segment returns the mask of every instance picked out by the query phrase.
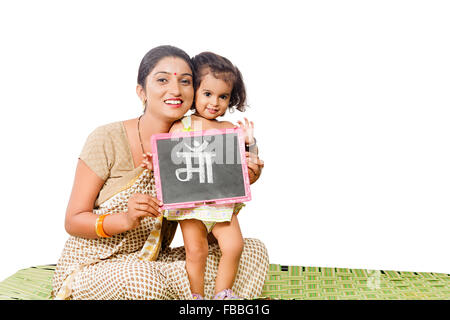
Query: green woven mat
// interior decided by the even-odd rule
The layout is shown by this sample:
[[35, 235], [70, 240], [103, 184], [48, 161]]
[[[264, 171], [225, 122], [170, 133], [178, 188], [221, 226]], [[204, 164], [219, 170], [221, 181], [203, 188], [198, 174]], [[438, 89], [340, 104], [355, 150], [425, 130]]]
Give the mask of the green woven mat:
[[[294, 266], [286, 266], [271, 264], [260, 298], [279, 299], [305, 299], [309, 300], [316, 299], [324, 300], [335, 299], [375, 300], [386, 299], [441, 299], [450, 300], [450, 274], [437, 273], [385, 271], [357, 269], [308, 267]], [[51, 281], [55, 266], [51, 265], [43, 265], [20, 270], [0, 283], [0, 300], [50, 300]]]
[[369, 270], [362, 269], [330, 268], [291, 266], [284, 266], [271, 264], [263, 289], [262, 296], [274, 299], [344, 300], [405, 300], [409, 299], [420, 300], [442, 299], [450, 300], [450, 275], [439, 273], [409, 272]]
[[0, 300], [48, 300], [52, 298], [50, 294], [52, 289], [51, 282], [55, 267], [54, 265], [43, 265], [20, 270], [0, 283]]

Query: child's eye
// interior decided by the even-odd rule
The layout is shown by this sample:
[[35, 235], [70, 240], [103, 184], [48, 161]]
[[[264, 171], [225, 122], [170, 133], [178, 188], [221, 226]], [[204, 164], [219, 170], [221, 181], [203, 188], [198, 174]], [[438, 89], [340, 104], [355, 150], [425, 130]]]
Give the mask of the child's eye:
[[226, 100], [228, 97], [228, 95], [221, 95], [220, 97], [221, 99]]
[[203, 94], [207, 97], [211, 96], [211, 93], [207, 92], [206, 92]]

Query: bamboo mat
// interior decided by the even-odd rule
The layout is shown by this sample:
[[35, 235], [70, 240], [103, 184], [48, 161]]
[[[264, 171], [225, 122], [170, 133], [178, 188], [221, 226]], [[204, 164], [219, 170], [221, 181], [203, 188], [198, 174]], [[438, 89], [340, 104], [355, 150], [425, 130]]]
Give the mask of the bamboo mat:
[[[450, 275], [441, 273], [407, 272], [359, 269], [308, 267], [271, 264], [266, 279], [260, 299], [343, 300], [384, 300], [388, 299], [401, 300], [450, 300]], [[0, 300], [51, 300], [51, 281], [55, 265], [42, 265], [20, 270], [0, 283]]]
[[271, 264], [263, 289], [262, 296], [274, 299], [336, 300], [436, 300], [450, 300], [450, 275], [441, 273], [407, 272], [357, 269], [290, 266], [275, 265]]

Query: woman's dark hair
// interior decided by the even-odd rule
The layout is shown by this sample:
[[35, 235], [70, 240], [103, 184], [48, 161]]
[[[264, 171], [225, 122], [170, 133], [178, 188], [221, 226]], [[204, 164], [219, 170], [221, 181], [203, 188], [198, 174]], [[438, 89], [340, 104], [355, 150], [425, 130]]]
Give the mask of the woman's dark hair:
[[[231, 110], [235, 108], [240, 111], [245, 111], [246, 103], [246, 92], [245, 87], [241, 73], [237, 67], [235, 66], [226, 58], [211, 52], [202, 52], [192, 58], [193, 67], [193, 71], [195, 75], [194, 82], [194, 90], [198, 89], [204, 76], [210, 73], [216, 78], [232, 84], [233, 87], [228, 108]], [[195, 103], [194, 103], [191, 109], [195, 109]]]
[[[138, 74], [137, 83], [141, 85], [145, 90], [145, 82], [147, 77], [154, 68], [159, 61], [166, 57], [177, 57], [183, 59], [189, 66], [194, 73], [194, 67], [191, 60], [188, 54], [182, 50], [176, 47], [168, 45], [163, 45], [154, 48], [147, 52], [143, 58], [140, 64]], [[194, 74], [193, 75], [195, 80]]]

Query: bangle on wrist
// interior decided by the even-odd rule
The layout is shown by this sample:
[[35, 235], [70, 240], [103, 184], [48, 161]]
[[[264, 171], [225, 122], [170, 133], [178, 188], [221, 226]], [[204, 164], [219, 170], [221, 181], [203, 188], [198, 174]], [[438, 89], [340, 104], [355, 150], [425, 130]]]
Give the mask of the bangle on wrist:
[[108, 238], [112, 236], [106, 234], [103, 227], [103, 222], [106, 216], [111, 215], [109, 214], [104, 214], [102, 215], [101, 215], [96, 219], [95, 228], [96, 233], [99, 237], [104, 238]]

